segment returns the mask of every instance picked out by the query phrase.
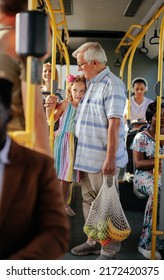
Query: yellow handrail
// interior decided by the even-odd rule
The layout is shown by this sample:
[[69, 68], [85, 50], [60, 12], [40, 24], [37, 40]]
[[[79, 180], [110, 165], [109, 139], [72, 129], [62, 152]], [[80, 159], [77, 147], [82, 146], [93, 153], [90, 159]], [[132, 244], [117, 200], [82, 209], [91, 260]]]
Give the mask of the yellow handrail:
[[158, 195], [158, 183], [159, 163], [159, 158], [163, 158], [164, 160], [164, 155], [159, 155], [160, 140], [164, 140], [164, 135], [161, 135], [160, 132], [161, 112], [161, 103], [163, 84], [163, 61], [164, 41], [164, 16], [162, 19], [160, 30], [159, 50], [158, 63], [158, 81], [160, 84], [160, 91], [158, 96], [157, 97], [157, 110], [156, 115], [157, 113], [156, 122], [156, 135], [155, 140], [156, 138], [155, 157], [154, 180], [154, 188], [153, 203], [152, 224], [152, 251], [151, 258], [155, 260], [156, 240], [157, 235], [164, 235], [164, 232], [160, 231], [157, 230], [157, 215]]
[[[56, 20], [53, 11], [52, 6], [49, 0], [46, 0], [47, 7], [49, 12], [51, 26], [52, 32], [52, 59], [51, 72], [51, 94], [55, 94], [55, 92], [53, 92], [53, 81], [55, 81], [56, 69], [56, 55], [57, 49], [56, 45], [57, 37], [57, 33], [58, 31], [56, 25]], [[48, 122], [49, 126], [49, 138], [51, 151], [53, 152], [54, 133], [54, 116], [52, 111], [50, 118]]]
[[[64, 8], [63, 0], [58, 0], [60, 8], [58, 11], [53, 10], [52, 5], [49, 0], [45, 0], [46, 4], [48, 8], [50, 22], [52, 30], [52, 80], [56, 80], [55, 79], [56, 70], [55, 72], [56, 65], [56, 61], [57, 45], [60, 46], [59, 49], [64, 57], [66, 62], [66, 74], [69, 75], [69, 69], [70, 63], [68, 51], [66, 45], [69, 41], [69, 37], [67, 25]], [[26, 83], [27, 83], [26, 103], [25, 120], [25, 131], [19, 131], [9, 132], [10, 136], [14, 138], [18, 142], [30, 145], [31, 147], [34, 145], [35, 135], [34, 119], [35, 113], [35, 86], [32, 82], [31, 75], [31, 69], [34, 57], [28, 56], [27, 59]], [[52, 115], [50, 122], [51, 122], [50, 129], [50, 142], [51, 148], [53, 151], [53, 142], [54, 136], [53, 138], [54, 122]], [[38, 0], [28, 0], [28, 10], [34, 10], [37, 8]], [[55, 13], [60, 13], [62, 17], [62, 21], [58, 23], [56, 21]], [[58, 28], [63, 26], [65, 34], [65, 42], [62, 42], [61, 36], [62, 34], [62, 30]], [[53, 83], [51, 83], [51, 94], [53, 94]]]
[[[128, 46], [132, 44], [133, 43], [131, 42], [135, 40], [135, 37], [130, 33], [133, 32], [133, 29], [137, 30], [135, 29], [137, 28], [142, 29], [142, 26], [140, 25], [132, 25], [128, 30], [124, 36], [115, 50], [115, 53], [119, 53], [120, 52], [120, 48], [123, 46]], [[128, 41], [126, 40], [128, 39], [130, 38], [132, 41]]]
[[[161, 103], [163, 84], [162, 74], [163, 68], [162, 69], [163, 63], [164, 38], [164, 19], [163, 17], [160, 32], [159, 52], [158, 61], [158, 82], [160, 82], [160, 93], [157, 97], [157, 111], [156, 134], [156, 142], [155, 157], [154, 180], [154, 192], [153, 199], [152, 234], [152, 244], [151, 259], [155, 259], [156, 239], [157, 235], [164, 235], [164, 232], [157, 230], [157, 216], [158, 194], [158, 179], [159, 163], [159, 159], [164, 159], [164, 155], [159, 155], [159, 148], [160, 140], [164, 140], [164, 135], [160, 135], [160, 123], [161, 107]], [[142, 31], [138, 34], [134, 40], [130, 42], [130, 46], [127, 51], [122, 62], [120, 70], [120, 76], [123, 80], [123, 74], [126, 62], [129, 57], [128, 68], [128, 74], [127, 87], [129, 95], [128, 108], [128, 114], [127, 116], [130, 120], [130, 106], [131, 82], [132, 64], [133, 58], [137, 47], [149, 28], [155, 21], [164, 11], [164, 3], [145, 26], [143, 26]], [[125, 45], [125, 38], [127, 38], [126, 33], [125, 36], [116, 49], [116, 53], [118, 53], [121, 46]]]
[[[129, 57], [128, 68], [127, 82], [128, 98], [128, 106], [127, 119], [130, 119], [130, 103], [131, 89], [132, 63], [135, 52], [138, 46], [142, 39], [145, 35], [147, 31], [156, 20], [164, 11], [164, 4], [159, 8], [161, 9], [157, 10], [150, 20], [142, 27], [142, 29], [138, 35], [130, 42], [130, 46], [127, 51], [123, 59], [120, 69], [120, 78], [123, 79], [123, 74], [126, 62]], [[123, 46], [124, 46], [128, 36], [129, 36], [129, 34], [134, 27], [141, 28], [141, 26], [139, 25], [135, 25], [131, 27], [125, 35], [116, 49], [115, 52], [118, 53], [122, 45]]]
[[131, 89], [132, 71], [132, 63], [135, 52], [139, 44], [145, 35], [148, 30], [151, 26], [161, 14], [163, 11], [164, 13], [164, 4], [155, 14], [146, 25], [144, 25], [142, 30], [136, 37], [135, 41], [133, 41], [132, 45], [133, 47], [130, 54], [128, 64], [128, 68], [127, 85], [127, 89], [129, 94], [128, 105], [127, 119], [130, 119], [130, 103]]
[[[11, 132], [9, 133], [11, 137], [12, 137], [17, 141], [22, 143], [27, 144], [32, 147], [34, 145], [35, 135], [34, 123], [35, 103], [35, 86], [31, 81], [31, 71], [32, 59], [34, 59], [30, 56], [28, 56], [27, 59], [27, 67], [26, 80], [27, 84], [26, 101], [25, 121], [25, 131], [17, 131]], [[28, 10], [32, 10], [36, 9], [37, 5], [37, 0], [28, 0]]]
[[[55, 94], [53, 86], [53, 82], [55, 79], [56, 59], [57, 47], [57, 45], [60, 52], [64, 57], [66, 62], [66, 75], [70, 74], [69, 73], [69, 69], [70, 63], [68, 51], [65, 42], [68, 43], [69, 42], [69, 38], [67, 25], [64, 8], [63, 0], [59, 0], [58, 5], [59, 3], [60, 9], [53, 9], [51, 4], [49, 0], [44, 1], [46, 2], [47, 7], [50, 18], [50, 22], [52, 31], [52, 65], [51, 86], [51, 94]], [[50, 118], [48, 122], [49, 128], [50, 126], [49, 138], [51, 151], [53, 152], [54, 138], [54, 115], [52, 111]], [[66, 39], [64, 43], [62, 40], [62, 31], [61, 27], [63, 27], [65, 33]], [[62, 20], [57, 22], [56, 14], [61, 16]]]

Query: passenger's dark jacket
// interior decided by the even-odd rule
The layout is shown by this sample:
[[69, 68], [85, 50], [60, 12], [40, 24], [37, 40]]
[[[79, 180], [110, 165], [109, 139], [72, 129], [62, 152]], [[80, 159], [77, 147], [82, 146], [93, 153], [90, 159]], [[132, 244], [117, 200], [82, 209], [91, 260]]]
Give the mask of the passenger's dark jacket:
[[53, 159], [45, 155], [32, 150], [25, 147], [21, 146], [12, 140], [9, 155], [10, 163], [5, 166], [4, 175], [3, 190], [1, 194], [0, 207], [0, 259], [58, 259], [65, 253], [68, 247], [69, 237], [69, 227], [67, 218], [64, 211], [64, 202], [54, 169], [54, 163]]

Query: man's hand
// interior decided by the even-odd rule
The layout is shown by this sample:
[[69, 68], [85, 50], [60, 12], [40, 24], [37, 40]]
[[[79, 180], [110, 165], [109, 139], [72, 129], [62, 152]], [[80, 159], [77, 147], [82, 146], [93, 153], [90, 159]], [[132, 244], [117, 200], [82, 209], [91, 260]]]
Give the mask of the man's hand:
[[108, 174], [112, 175], [115, 175], [116, 171], [116, 159], [114, 158], [106, 158], [103, 164], [102, 173], [105, 175], [110, 175]]

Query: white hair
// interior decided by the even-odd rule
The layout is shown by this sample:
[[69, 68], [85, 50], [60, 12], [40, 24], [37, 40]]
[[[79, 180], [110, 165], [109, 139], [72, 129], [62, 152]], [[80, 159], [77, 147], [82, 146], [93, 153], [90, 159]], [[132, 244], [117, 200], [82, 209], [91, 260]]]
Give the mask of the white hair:
[[82, 45], [76, 50], [72, 53], [72, 56], [76, 58], [77, 58], [78, 53], [82, 52], [83, 54], [84, 52], [84, 58], [87, 62], [91, 61], [96, 60], [103, 64], [106, 64], [107, 62], [107, 58], [104, 50], [101, 45], [97, 42], [87, 42]]

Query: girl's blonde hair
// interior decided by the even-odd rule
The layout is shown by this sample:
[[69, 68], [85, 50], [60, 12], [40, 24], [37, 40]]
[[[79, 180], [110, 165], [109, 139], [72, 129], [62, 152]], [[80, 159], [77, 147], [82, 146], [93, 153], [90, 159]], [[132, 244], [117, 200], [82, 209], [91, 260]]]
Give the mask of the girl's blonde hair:
[[72, 93], [71, 89], [72, 85], [76, 82], [82, 82], [86, 84], [86, 80], [84, 76], [78, 76], [80, 75], [74, 76], [70, 74], [71, 75], [68, 75], [66, 80], [67, 82], [67, 86], [66, 97], [69, 101], [73, 101]]

